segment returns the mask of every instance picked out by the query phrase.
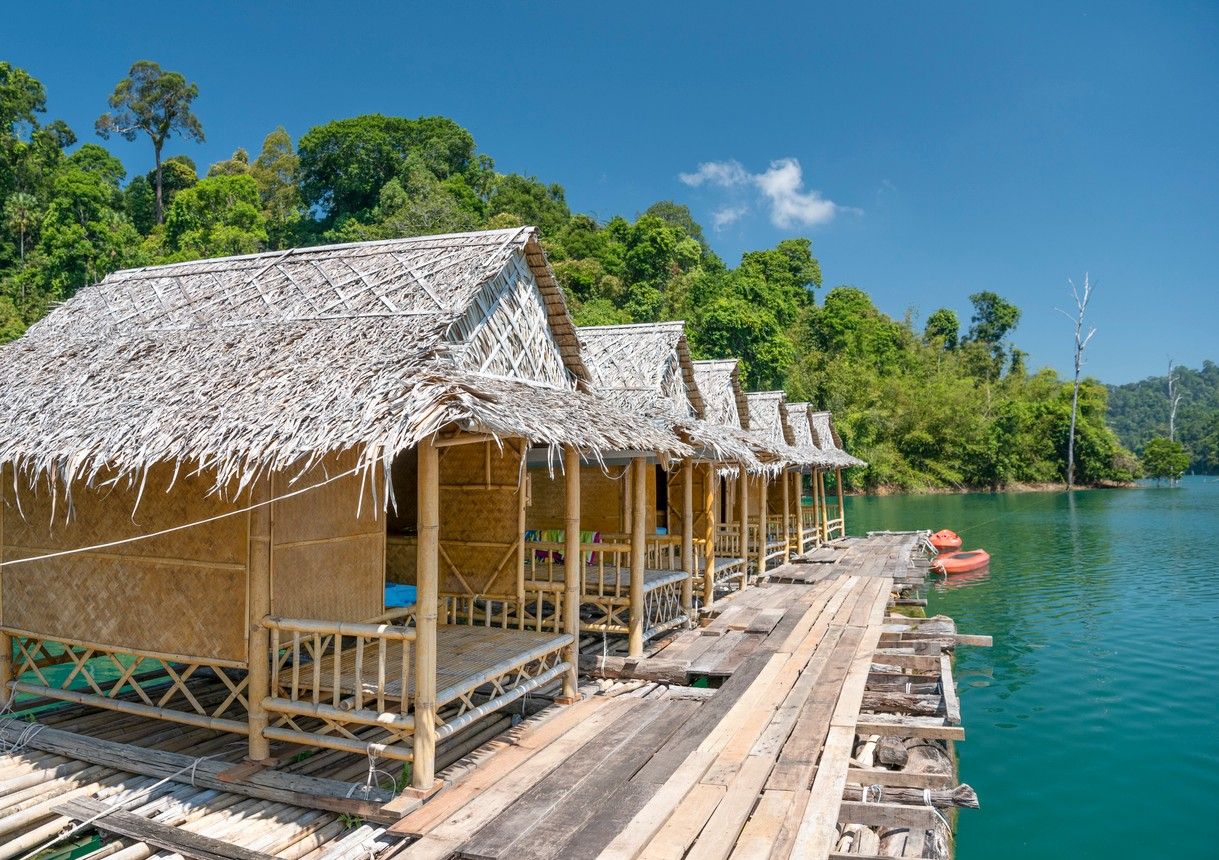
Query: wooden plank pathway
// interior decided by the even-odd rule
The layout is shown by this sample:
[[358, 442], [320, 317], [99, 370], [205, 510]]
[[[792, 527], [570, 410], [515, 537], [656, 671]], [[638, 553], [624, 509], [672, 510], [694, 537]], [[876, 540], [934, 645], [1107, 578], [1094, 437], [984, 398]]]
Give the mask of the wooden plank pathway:
[[[465, 755], [440, 773], [447, 785], [425, 802], [391, 815], [383, 804], [393, 793], [374, 789], [366, 798], [340, 796], [362, 782], [370, 763], [327, 751], [303, 757], [286, 748], [276, 769], [260, 770], [239, 764], [243, 744], [230, 736], [79, 708], [61, 709], [34, 729], [11, 720], [0, 728], [8, 752], [0, 755], [0, 860], [16, 857], [121, 798], [125, 808], [94, 823], [108, 842], [87, 858], [199, 857], [214, 860], [405, 858], [760, 858], [866, 856], [947, 856], [946, 808], [977, 805], [971, 789], [955, 785], [950, 744], [964, 737], [949, 657], [957, 644], [988, 644], [986, 637], [960, 636], [949, 618], [913, 619], [888, 613], [895, 595], [918, 584], [927, 570], [912, 561], [920, 538], [910, 533], [844, 540], [770, 572], [769, 580], [724, 599], [703, 627], [672, 634], [645, 658], [591, 657], [583, 700], [569, 706], [530, 701], [519, 726], [505, 713], [449, 756]], [[207, 756], [187, 775], [179, 764]]]

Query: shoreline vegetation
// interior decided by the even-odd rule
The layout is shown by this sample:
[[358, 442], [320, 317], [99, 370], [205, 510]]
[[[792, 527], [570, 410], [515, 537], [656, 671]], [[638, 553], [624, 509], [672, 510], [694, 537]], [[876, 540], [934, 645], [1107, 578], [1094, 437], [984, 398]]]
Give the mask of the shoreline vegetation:
[[[272, 116], [257, 155], [238, 146], [230, 158], [201, 169], [186, 153], [208, 122], [191, 111], [197, 88], [184, 76], [142, 60], [116, 89], [107, 114], [99, 103], [98, 133], [105, 140], [117, 127], [132, 129], [125, 111], [156, 110], [128, 98], [135, 88], [160, 81], [173, 90], [176, 127], [148, 120], [148, 136], [123, 133], [146, 144], [150, 171], [133, 176], [105, 146], [46, 116], [46, 91], [29, 72], [0, 61], [0, 335], [0, 343], [17, 338], [57, 303], [116, 269], [325, 244], [535, 225], [578, 326], [684, 320], [694, 358], [739, 357], [746, 390], [785, 390], [789, 398], [832, 411], [846, 448], [870, 464], [846, 474], [848, 492], [893, 487], [906, 491], [1032, 486], [1065, 480], [1073, 385], [1051, 369], [1031, 370], [1012, 336], [1020, 323], [1021, 309], [981, 284], [967, 297], [973, 312], [966, 322], [947, 306], [894, 319], [877, 308], [864, 290], [848, 284], [827, 287], [810, 239], [796, 236], [744, 254], [734, 267], [718, 257], [686, 205], [662, 199], [634, 216], [603, 219], [571, 210], [563, 187], [532, 176], [499, 172], [491, 155], [478, 151], [472, 133], [447, 117], [357, 116], [319, 124], [294, 141]], [[1108, 388], [1092, 378], [1082, 381], [1075, 442], [1076, 484], [1123, 483], [1139, 477], [1140, 464], [1107, 423]], [[934, 301], [959, 304], [966, 296], [943, 294]]]
[[[866, 489], [848, 490], [846, 496], [875, 496], [879, 497], [898, 496], [988, 494], [1059, 492], [1064, 492], [1068, 489], [1065, 481], [1059, 482], [1017, 483], [1001, 487], [952, 487], [942, 486], [913, 489], [908, 489], [893, 485], [882, 485]], [[1076, 484], [1075, 490], [1110, 489], [1133, 489], [1139, 486], [1136, 481], [1114, 482], [1110, 481], [1086, 485]]]

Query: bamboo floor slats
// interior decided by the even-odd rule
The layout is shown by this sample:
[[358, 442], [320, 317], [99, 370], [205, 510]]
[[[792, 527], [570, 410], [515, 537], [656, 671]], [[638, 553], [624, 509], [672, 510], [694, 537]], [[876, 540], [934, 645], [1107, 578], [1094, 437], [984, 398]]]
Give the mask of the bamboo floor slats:
[[[756, 858], [878, 856], [936, 856], [946, 837], [940, 809], [977, 804], [969, 786], [955, 786], [954, 773], [894, 769], [876, 749], [906, 737], [910, 756], [944, 755], [964, 734], [951, 671], [954, 644], [985, 644], [986, 637], [958, 635], [949, 618], [913, 619], [888, 613], [897, 575], [909, 576], [913, 538], [885, 536], [852, 543], [834, 564], [806, 564], [828, 574], [807, 583], [770, 584], [725, 598], [705, 627], [671, 636], [634, 665], [681, 664], [720, 683], [707, 689], [622, 675], [585, 681], [582, 700], [568, 707], [541, 703], [532, 716], [494, 715], [464, 742], [449, 744], [444, 789], [391, 823], [384, 815], [362, 815], [229, 790], [214, 777], [219, 769], [242, 781], [244, 746], [228, 735], [66, 705], [42, 717], [43, 733], [25, 737], [25, 749], [0, 754], [0, 860], [20, 856], [96, 806], [155, 783], [160, 772], [136, 764], [141, 755], [217, 756], [200, 765], [196, 786], [185, 773], [127, 806], [125, 815], [95, 825], [109, 845], [91, 852], [96, 858], [201, 857], [231, 860], [354, 858]], [[363, 785], [370, 762], [351, 754], [276, 747], [278, 780], [317, 779]], [[129, 751], [134, 773], [48, 741], [64, 737], [93, 738]], [[451, 640], [474, 655], [494, 641], [493, 637]], [[24, 730], [23, 724], [0, 727], [0, 736], [11, 744]], [[215, 680], [199, 696], [222, 694]]]
[[[437, 630], [437, 703], [443, 705], [483, 684], [490, 677], [502, 674], [509, 668], [523, 666], [557, 650], [570, 641], [569, 634], [461, 625], [438, 625]], [[365, 649], [360, 674], [360, 685], [366, 695], [376, 695], [379, 655], [376, 649]], [[341, 694], [354, 695], [357, 685], [356, 668], [345, 654], [339, 683]], [[333, 692], [333, 655], [328, 653], [320, 661], [320, 692], [328, 695]], [[401, 662], [402, 642], [393, 642], [386, 645], [386, 665], [395, 666]], [[400, 701], [402, 693], [400, 679], [387, 679], [384, 696], [390, 701]], [[302, 690], [312, 690], [313, 672], [302, 672], [298, 682]], [[408, 694], [413, 695], [413, 677], [408, 679]]]

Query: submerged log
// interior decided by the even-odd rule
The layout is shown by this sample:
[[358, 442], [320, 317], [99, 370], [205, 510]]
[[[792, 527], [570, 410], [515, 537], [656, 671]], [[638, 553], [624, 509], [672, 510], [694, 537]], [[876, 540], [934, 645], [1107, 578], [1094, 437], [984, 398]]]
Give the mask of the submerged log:
[[951, 758], [945, 750], [936, 744], [928, 744], [924, 742], [907, 746], [908, 761], [903, 769], [908, 772], [919, 773], [951, 774], [953, 770], [953, 764]]

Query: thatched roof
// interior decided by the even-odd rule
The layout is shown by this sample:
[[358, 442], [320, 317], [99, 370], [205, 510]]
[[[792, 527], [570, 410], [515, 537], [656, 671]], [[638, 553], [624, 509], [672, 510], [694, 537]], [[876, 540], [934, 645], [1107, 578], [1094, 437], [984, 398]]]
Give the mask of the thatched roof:
[[750, 424], [750, 433], [779, 453], [783, 460], [792, 465], [804, 465], [806, 453], [796, 449], [794, 432], [788, 423], [784, 408], [785, 396], [782, 391], [746, 392], [746, 398]]
[[739, 374], [739, 361], [735, 359], [697, 360], [693, 364], [695, 381], [706, 405], [704, 416], [706, 420], [728, 427], [739, 427], [746, 430], [750, 429], [748, 409]]
[[594, 390], [622, 410], [646, 417], [676, 432], [687, 443], [712, 460], [739, 462], [752, 470], [760, 467], [741, 430], [705, 421], [706, 403], [697, 385], [682, 322], [674, 322], [582, 327], [577, 329]]
[[810, 422], [811, 405], [806, 402], [784, 402], [781, 407], [794, 436], [793, 445], [803, 458], [802, 463], [810, 467], [821, 468], [834, 467], [835, 457], [820, 450], [814, 439]]
[[839, 467], [866, 466], [867, 463], [845, 452], [842, 448], [842, 442], [832, 424], [832, 413], [825, 411], [814, 411], [810, 409], [809, 420], [814, 440], [821, 451], [832, 460], [832, 466]]
[[0, 353], [0, 463], [63, 480], [114, 471], [134, 474], [161, 460], [215, 469], [218, 483], [246, 482], [269, 469], [299, 465], [333, 451], [359, 449], [369, 467], [443, 429], [456, 428], [548, 444], [574, 444], [593, 453], [630, 447], [681, 456], [690, 450], [671, 434], [600, 404], [586, 392], [588, 376], [566, 305], [533, 228], [515, 229], [320, 247], [122, 271], [82, 290]]

